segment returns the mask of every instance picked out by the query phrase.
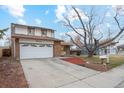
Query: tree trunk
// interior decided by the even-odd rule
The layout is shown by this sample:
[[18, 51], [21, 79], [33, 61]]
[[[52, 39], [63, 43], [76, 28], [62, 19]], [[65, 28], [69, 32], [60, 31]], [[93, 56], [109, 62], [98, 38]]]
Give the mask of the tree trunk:
[[89, 52], [88, 55], [88, 57], [93, 57], [93, 52]]

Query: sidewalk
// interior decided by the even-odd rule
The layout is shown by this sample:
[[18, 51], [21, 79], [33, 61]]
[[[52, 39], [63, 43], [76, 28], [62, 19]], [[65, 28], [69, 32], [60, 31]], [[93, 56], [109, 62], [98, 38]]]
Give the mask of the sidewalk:
[[123, 88], [124, 86], [124, 65], [123, 65], [121, 66], [120, 66], [109, 71], [98, 74], [97, 74], [94, 76], [89, 77], [87, 78], [74, 83], [68, 84], [70, 85], [62, 86], [65, 87], [78, 87], [76, 88], [83, 86], [81, 84], [85, 83], [86, 84], [90, 86], [90, 87], [99, 88]]

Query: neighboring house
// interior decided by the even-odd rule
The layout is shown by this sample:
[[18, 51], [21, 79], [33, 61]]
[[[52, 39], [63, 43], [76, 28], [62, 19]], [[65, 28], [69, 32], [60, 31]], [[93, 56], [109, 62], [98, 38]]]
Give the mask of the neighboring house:
[[70, 52], [71, 55], [79, 55], [77, 56], [81, 55], [81, 50], [79, 49], [71, 49]]
[[82, 51], [82, 50], [78, 48], [78, 47], [73, 44], [71, 47], [70, 52], [71, 55], [81, 55]]
[[[110, 55], [117, 54], [118, 49], [117, 49], [116, 45], [118, 42], [113, 41], [109, 43], [105, 43], [107, 42], [109, 42], [107, 41], [111, 39], [106, 39], [108, 40], [105, 40], [99, 43], [101, 43], [101, 46], [97, 48], [94, 54], [95, 55], [104, 55], [109, 54]], [[81, 49], [79, 49], [76, 47], [75, 46], [74, 44], [72, 50], [71, 48], [72, 53], [71, 54], [73, 53], [74, 55], [74, 51], [76, 55], [76, 51], [78, 54], [81, 50], [81, 54], [86, 55], [88, 54], [87, 49], [85, 47]], [[89, 47], [92, 45], [87, 46]], [[75, 47], [75, 48], [74, 49], [74, 47]]]
[[[117, 53], [117, 49], [116, 44], [119, 42], [111, 41], [109, 44], [108, 42], [112, 39], [108, 39], [104, 40], [100, 42], [99, 41], [100, 47], [97, 48], [94, 54], [95, 55], [116, 55]], [[86, 52], [86, 48], [84, 52], [85, 54]]]
[[117, 54], [117, 47], [115, 46], [111, 46], [113, 45], [109, 46], [103, 47], [99, 49], [99, 54], [101, 55], [110, 54], [108, 55], [113, 55]]
[[65, 42], [61, 42], [61, 56], [66, 56], [70, 55], [70, 47], [73, 45], [71, 43]]
[[117, 46], [118, 52], [118, 54], [120, 54], [124, 55], [124, 44]]
[[[105, 54], [112, 55], [116, 55], [117, 53], [117, 49], [116, 44], [119, 42], [112, 41], [112, 42], [105, 44], [104, 44], [100, 47], [99, 48], [98, 52], [99, 50], [98, 54], [101, 55], [107, 55]], [[108, 40], [104, 41], [107, 42], [107, 41]]]
[[17, 24], [12, 23], [11, 26], [11, 43], [12, 57], [16, 59], [17, 60], [24, 59], [39, 58], [43, 58], [54, 57], [61, 56], [61, 41], [63, 41], [55, 38], [54, 37], [54, 32], [56, 32], [52, 29], [44, 28], [40, 27], [32, 26]]

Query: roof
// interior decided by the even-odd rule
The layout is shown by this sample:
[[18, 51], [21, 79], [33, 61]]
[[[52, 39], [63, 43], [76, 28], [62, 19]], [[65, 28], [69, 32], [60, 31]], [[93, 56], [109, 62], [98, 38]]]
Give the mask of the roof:
[[103, 45], [107, 43], [112, 42], [112, 39], [106, 39], [101, 41], [100, 40], [99, 44]]
[[117, 46], [119, 48], [124, 48], [124, 44]]
[[112, 39], [108, 39], [104, 40], [99, 42], [99, 44], [102, 46], [100, 47], [104, 47], [117, 44], [119, 42], [112, 41]]
[[112, 45], [114, 45], [119, 42], [109, 42], [111, 43], [102, 44], [104, 45], [100, 46], [101, 48], [106, 47]]
[[69, 51], [81, 51], [81, 49], [72, 49]]
[[62, 41], [62, 40], [51, 37], [45, 36], [37, 36], [27, 35], [15, 34], [14, 34], [10, 37], [14, 38], [18, 38], [29, 39], [42, 40], [55, 41]]
[[68, 46], [74, 45], [68, 42], [61, 42], [61, 45]]
[[47, 28], [43, 27], [33, 26], [29, 25], [25, 25], [21, 24], [11, 23], [11, 25], [19, 26], [28, 27], [36, 28], [48, 30], [55, 31], [54, 29]]

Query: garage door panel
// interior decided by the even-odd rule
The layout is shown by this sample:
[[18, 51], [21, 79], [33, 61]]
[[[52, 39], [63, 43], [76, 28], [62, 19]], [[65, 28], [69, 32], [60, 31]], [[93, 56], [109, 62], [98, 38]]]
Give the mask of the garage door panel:
[[42, 58], [53, 57], [53, 45], [50, 47], [46, 46], [42, 47], [38, 47], [37, 45], [37, 47], [31, 46], [24, 46], [20, 45], [20, 59], [24, 59], [37, 58]]

